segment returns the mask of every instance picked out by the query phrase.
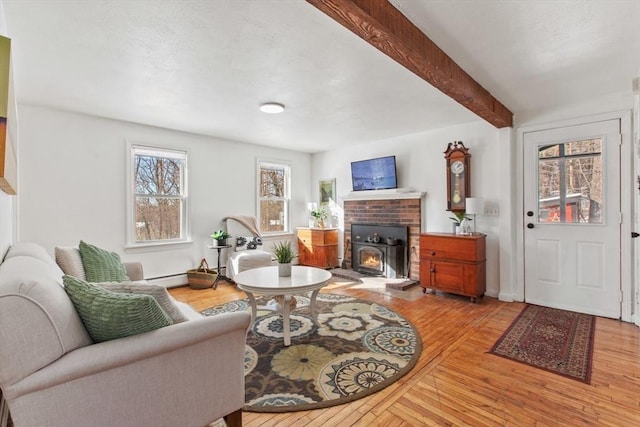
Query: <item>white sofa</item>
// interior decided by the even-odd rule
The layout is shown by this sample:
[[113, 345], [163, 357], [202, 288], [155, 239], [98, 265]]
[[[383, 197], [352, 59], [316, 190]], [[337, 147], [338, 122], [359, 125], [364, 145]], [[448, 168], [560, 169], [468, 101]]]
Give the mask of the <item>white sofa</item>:
[[0, 386], [15, 426], [204, 426], [224, 416], [228, 425], [241, 425], [244, 400], [244, 353], [247, 329], [250, 321], [249, 313], [231, 313], [205, 318], [186, 305], [179, 305], [190, 320], [141, 334], [94, 344], [61, 284], [62, 271], [42, 247], [32, 243], [18, 243], [10, 248], [0, 266]]

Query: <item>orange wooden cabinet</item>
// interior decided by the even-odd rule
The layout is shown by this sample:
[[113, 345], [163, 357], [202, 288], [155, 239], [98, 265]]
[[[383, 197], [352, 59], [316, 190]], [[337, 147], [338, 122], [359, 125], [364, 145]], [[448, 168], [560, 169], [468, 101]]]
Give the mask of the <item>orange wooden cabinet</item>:
[[486, 235], [479, 233], [472, 235], [459, 235], [443, 233], [422, 233], [420, 237], [420, 284], [423, 288], [423, 292], [430, 288], [434, 294], [436, 290], [470, 297], [472, 302], [476, 302], [476, 298], [484, 295], [486, 287]]
[[332, 268], [338, 266], [338, 229], [298, 228], [297, 232], [298, 242], [298, 256], [300, 265], [312, 266], [322, 268]]

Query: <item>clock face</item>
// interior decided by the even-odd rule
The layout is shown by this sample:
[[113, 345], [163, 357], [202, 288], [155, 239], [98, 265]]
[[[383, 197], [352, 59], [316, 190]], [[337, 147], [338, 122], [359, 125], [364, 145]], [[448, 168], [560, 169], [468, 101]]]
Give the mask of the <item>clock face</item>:
[[458, 175], [463, 172], [465, 167], [462, 161], [458, 160], [459, 161], [455, 161], [451, 166], [451, 170], [454, 174]]

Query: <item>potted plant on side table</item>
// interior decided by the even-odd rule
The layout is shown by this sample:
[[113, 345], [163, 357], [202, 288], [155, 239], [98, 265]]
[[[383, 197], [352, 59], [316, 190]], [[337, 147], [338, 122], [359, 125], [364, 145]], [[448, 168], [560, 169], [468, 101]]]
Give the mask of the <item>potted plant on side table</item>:
[[213, 240], [213, 246], [226, 246], [227, 244], [227, 239], [232, 236], [226, 231], [221, 229], [214, 231], [211, 235], [211, 236]]
[[464, 211], [460, 212], [453, 212], [455, 217], [449, 217], [453, 222], [453, 230], [454, 234], [460, 234], [462, 235], [471, 234], [471, 229], [469, 223], [471, 220], [471, 218], [467, 217], [465, 212]]
[[328, 218], [328, 212], [323, 208], [318, 208], [320, 209], [315, 209], [311, 211], [311, 215], [314, 219], [314, 225], [315, 227], [323, 229], [325, 226], [325, 222]]
[[278, 272], [279, 276], [286, 277], [291, 275], [291, 264], [296, 255], [293, 250], [291, 241], [286, 241], [282, 242], [278, 242], [274, 244], [274, 254], [277, 260], [278, 264]]

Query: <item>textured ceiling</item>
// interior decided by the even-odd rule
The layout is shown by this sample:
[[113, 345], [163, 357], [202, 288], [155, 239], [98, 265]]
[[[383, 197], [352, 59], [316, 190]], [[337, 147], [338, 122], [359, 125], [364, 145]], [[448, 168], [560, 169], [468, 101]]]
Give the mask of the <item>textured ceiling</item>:
[[[12, 38], [17, 102], [48, 106], [89, 114], [258, 144], [314, 152], [480, 120], [474, 115], [302, 0], [125, 1], [3, 0], [8, 37]], [[640, 1], [442, 1], [390, 1], [464, 69], [515, 114], [538, 110], [612, 93], [631, 92], [631, 80], [640, 70]], [[258, 105], [269, 100], [286, 104], [285, 112], [276, 116], [259, 112]]]

